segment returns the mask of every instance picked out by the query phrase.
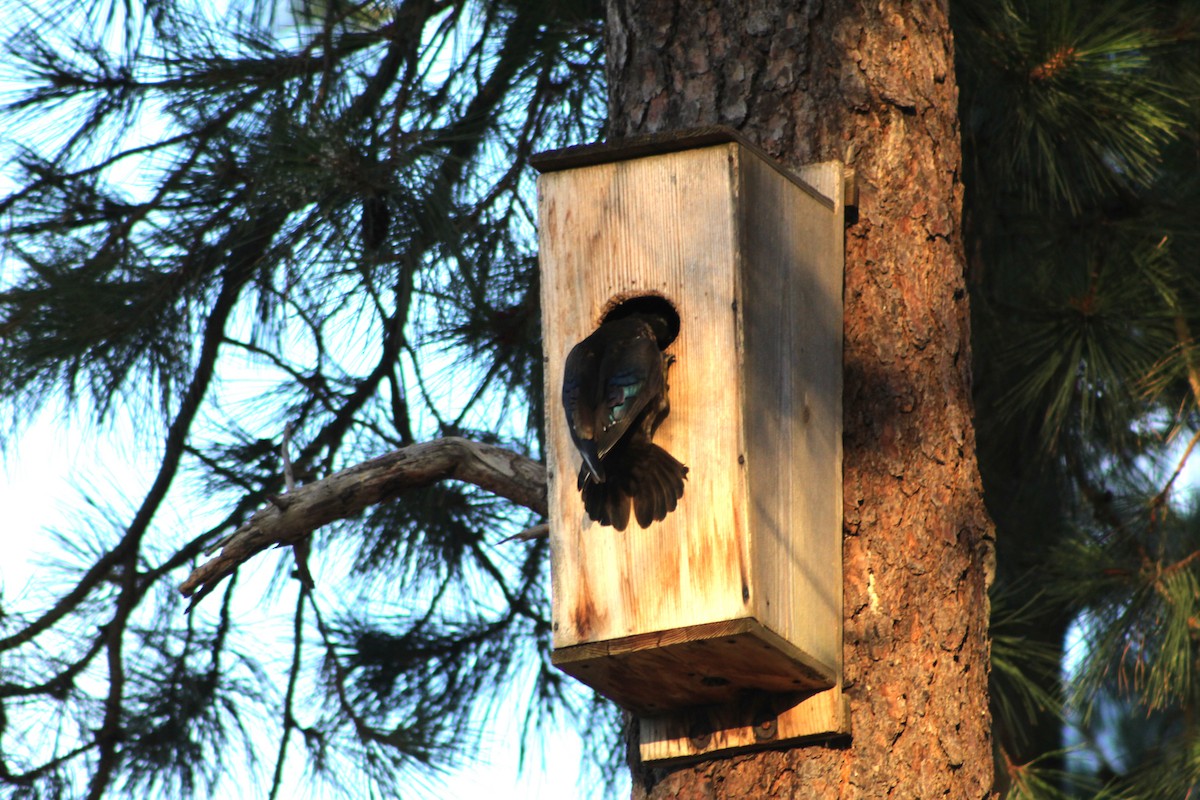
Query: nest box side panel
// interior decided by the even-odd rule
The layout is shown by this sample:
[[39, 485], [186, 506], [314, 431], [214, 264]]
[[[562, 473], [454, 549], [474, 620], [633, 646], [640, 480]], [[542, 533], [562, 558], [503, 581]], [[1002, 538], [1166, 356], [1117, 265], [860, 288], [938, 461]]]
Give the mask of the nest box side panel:
[[742, 172], [744, 203], [742, 221], [746, 409], [745, 418], [750, 490], [751, 540], [756, 588], [755, 618], [829, 670], [831, 681], [840, 669], [842, 640], [842, 351], [843, 219], [840, 164], [815, 165], [824, 186], [835, 193], [829, 198], [802, 189], [760, 159], [746, 158]]
[[[746, 542], [744, 470], [737, 465], [741, 436], [735, 298], [738, 255], [734, 204], [736, 145], [722, 145], [548, 173], [538, 179], [552, 562], [554, 646], [560, 648], [745, 617], [750, 567]], [[677, 357], [668, 374], [670, 413], [654, 440], [690, 468], [681, 504], [662, 521], [642, 530], [633, 520], [624, 532], [588, 520], [575, 482], [581, 461], [568, 436], [560, 397], [563, 365], [569, 350], [598, 326], [605, 313], [624, 300], [647, 293], [665, 297], [679, 313], [682, 330], [668, 351]]]

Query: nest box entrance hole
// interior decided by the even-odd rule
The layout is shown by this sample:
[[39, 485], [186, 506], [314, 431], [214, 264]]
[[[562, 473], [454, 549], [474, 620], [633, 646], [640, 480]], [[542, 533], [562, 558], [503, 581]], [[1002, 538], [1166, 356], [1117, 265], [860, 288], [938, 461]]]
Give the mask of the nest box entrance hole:
[[660, 317], [667, 321], [667, 335], [657, 341], [660, 350], [664, 350], [678, 338], [681, 326], [679, 313], [670, 301], [660, 295], [648, 294], [611, 301], [609, 305], [602, 316], [601, 324], [637, 315], [652, 315]]

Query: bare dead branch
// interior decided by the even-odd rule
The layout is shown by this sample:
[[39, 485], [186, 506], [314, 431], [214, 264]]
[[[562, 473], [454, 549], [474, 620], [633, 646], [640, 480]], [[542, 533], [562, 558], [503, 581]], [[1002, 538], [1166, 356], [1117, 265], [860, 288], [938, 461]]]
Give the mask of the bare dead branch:
[[[292, 548], [296, 566], [296, 575], [306, 590], [311, 590], [316, 586], [308, 564], [308, 557], [311, 545], [311, 538], [307, 536], [293, 543]], [[281, 457], [284, 473], [286, 492], [290, 494], [296, 489], [293, 466], [290, 455], [291, 443], [291, 438], [294, 428], [294, 423], [289, 421], [284, 428], [281, 447]], [[286, 493], [283, 497], [272, 496], [268, 497], [269, 501], [282, 511], [286, 511], [290, 502]]]
[[281, 458], [284, 471], [285, 484], [287, 492], [292, 492], [296, 486], [292, 461], [290, 456], [291, 438], [294, 428], [294, 422], [288, 422], [285, 426], [282, 439], [281, 448]]
[[544, 523], [531, 527], [511, 536], [505, 538], [500, 541], [500, 544], [512, 542], [530, 541], [547, 538], [549, 537], [549, 525]]
[[208, 555], [220, 549], [220, 554], [196, 568], [180, 587], [181, 594], [192, 598], [192, 607], [238, 567], [263, 550], [280, 545], [292, 545], [308, 536], [316, 528], [337, 520], [352, 517], [372, 505], [398, 497], [406, 491], [449, 479], [465, 481], [544, 515], [548, 512], [545, 466], [513, 451], [456, 437], [448, 437], [406, 447], [353, 466], [315, 482], [297, 487], [285, 495], [287, 502], [282, 504], [274, 501], [256, 511], [244, 525], [209, 549]]

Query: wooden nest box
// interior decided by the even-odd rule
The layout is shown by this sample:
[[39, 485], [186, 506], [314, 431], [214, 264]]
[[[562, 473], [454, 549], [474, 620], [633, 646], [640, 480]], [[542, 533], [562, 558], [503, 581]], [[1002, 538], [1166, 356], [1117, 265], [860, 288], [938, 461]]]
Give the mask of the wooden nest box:
[[[720, 746], [739, 746], [737, 729], [761, 744], [760, 726], [798, 713], [806, 719], [778, 737], [843, 732], [845, 707], [840, 695], [842, 632], [842, 304], [845, 177], [840, 163], [822, 163], [790, 174], [731, 130], [713, 129], [539, 155], [539, 217], [552, 564], [553, 663], [637, 715], [688, 727], [658, 738], [688, 740], [647, 754], [643, 718], [643, 757], [666, 759], [693, 756]], [[566, 354], [615, 310], [628, 302], [669, 304], [680, 320], [678, 334], [666, 351], [676, 357], [668, 372], [670, 412], [653, 439], [689, 467], [683, 498], [663, 521], [619, 531], [596, 523], [587, 516], [575, 481], [582, 462], [570, 439], [560, 397]], [[698, 706], [708, 707], [707, 723], [693, 717]], [[737, 720], [739, 708], [754, 717]], [[694, 714], [680, 723], [680, 709]]]

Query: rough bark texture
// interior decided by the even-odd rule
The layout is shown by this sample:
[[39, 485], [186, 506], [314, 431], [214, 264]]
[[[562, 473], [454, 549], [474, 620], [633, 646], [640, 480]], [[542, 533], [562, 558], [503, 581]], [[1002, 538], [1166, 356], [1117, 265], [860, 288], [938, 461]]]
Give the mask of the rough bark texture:
[[992, 530], [982, 502], [969, 395], [968, 311], [962, 272], [960, 153], [952, 44], [945, 4], [718, 0], [663, 2], [609, 0], [610, 115], [614, 137], [717, 123], [735, 126], [788, 165], [839, 158], [857, 171], [860, 204], [846, 232], [844, 453], [845, 683], [851, 702], [853, 735], [849, 741], [705, 762], [667, 772], [647, 770], [635, 778], [635, 798], [854, 797], [981, 798], [991, 793], [992, 767], [987, 691], [987, 584], [993, 563]]

